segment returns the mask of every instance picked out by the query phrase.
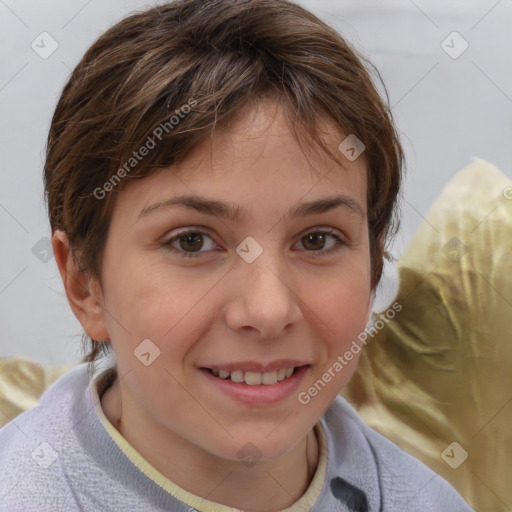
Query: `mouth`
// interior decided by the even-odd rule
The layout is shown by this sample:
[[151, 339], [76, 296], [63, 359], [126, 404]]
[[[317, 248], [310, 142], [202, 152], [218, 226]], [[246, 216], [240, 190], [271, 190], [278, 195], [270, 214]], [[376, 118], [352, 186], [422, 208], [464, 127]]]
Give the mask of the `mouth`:
[[[254, 364], [246, 364], [243, 370], [234, 365], [227, 368], [216, 367], [212, 368], [204, 367], [199, 368], [209, 385], [222, 394], [252, 407], [265, 407], [278, 404], [295, 395], [301, 383], [311, 368], [310, 364], [296, 364], [292, 366], [293, 362], [289, 361], [285, 364], [275, 365], [270, 368]], [[249, 371], [246, 366], [252, 367]], [[266, 371], [253, 371], [257, 369]]]
[[210, 373], [215, 377], [224, 380], [229, 380], [235, 383], [243, 383], [252, 386], [260, 385], [271, 386], [288, 379], [292, 376], [299, 367], [290, 367], [268, 372], [260, 372], [237, 370], [229, 371], [222, 369], [202, 368]]

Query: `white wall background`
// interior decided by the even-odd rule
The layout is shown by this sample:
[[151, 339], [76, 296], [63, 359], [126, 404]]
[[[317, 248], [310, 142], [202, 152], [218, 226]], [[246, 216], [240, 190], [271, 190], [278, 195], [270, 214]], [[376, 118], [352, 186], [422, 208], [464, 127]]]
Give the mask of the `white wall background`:
[[[299, 0], [301, 4], [337, 28], [378, 67], [385, 81], [407, 156], [407, 175], [404, 193], [402, 229], [393, 249], [397, 256], [403, 251], [445, 183], [474, 156], [489, 160], [512, 179], [512, 0]], [[0, 0], [0, 355], [25, 357], [47, 364], [56, 365], [78, 361], [81, 327], [69, 308], [52, 252], [44, 262], [45, 239], [50, 233], [43, 197], [42, 172], [45, 140], [55, 105], [70, 72], [86, 50], [103, 31], [133, 10], [139, 10], [150, 4], [135, 0], [110, 1], [90, 0]], [[455, 60], [443, 50], [440, 43], [456, 30], [470, 46]], [[30, 46], [42, 32], [47, 32], [58, 42], [58, 48], [44, 60]], [[388, 267], [380, 303], [385, 304], [396, 279], [392, 267]], [[453, 52], [461, 48], [461, 42], [448, 40]]]

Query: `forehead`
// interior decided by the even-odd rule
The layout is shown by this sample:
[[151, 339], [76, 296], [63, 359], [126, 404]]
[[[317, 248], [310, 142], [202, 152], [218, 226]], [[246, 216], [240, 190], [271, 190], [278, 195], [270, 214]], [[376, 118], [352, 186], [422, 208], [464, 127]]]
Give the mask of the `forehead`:
[[326, 146], [338, 157], [336, 161], [319, 148], [298, 140], [291, 128], [285, 110], [276, 102], [264, 101], [245, 109], [230, 122], [218, 127], [212, 135], [204, 138], [189, 154], [184, 160], [143, 179], [131, 183], [121, 192], [116, 209], [131, 217], [151, 208], [152, 204], [170, 200], [174, 196], [195, 196], [222, 198], [238, 205], [238, 216], [245, 216], [246, 210], [255, 210], [254, 203], [259, 203], [260, 208], [266, 201], [276, 214], [282, 205], [288, 211], [293, 203], [312, 200], [327, 194], [342, 193], [359, 205], [364, 215], [366, 211], [367, 170], [364, 155], [354, 161], [345, 158], [337, 148], [346, 137], [341, 131], [323, 119], [319, 120], [320, 137]]
[[[286, 156], [294, 158], [307, 159], [313, 171], [318, 170], [323, 174], [327, 165], [331, 167], [336, 163], [344, 167], [351, 162], [344, 158], [338, 149], [338, 145], [345, 137], [341, 129], [325, 116], [317, 115], [315, 130], [326, 146], [333, 150], [338, 161], [334, 162], [320, 147], [313, 143], [312, 127], [310, 132], [304, 133], [300, 131], [300, 125], [291, 119], [289, 109], [277, 99], [267, 98], [262, 100], [249, 103], [231, 119], [221, 124], [212, 134], [210, 138], [205, 139], [197, 149], [196, 153], [226, 155], [230, 150], [237, 149], [239, 153], [247, 149], [246, 156], [256, 159], [264, 154], [269, 145], [276, 151], [272, 154], [276, 161]], [[205, 146], [210, 143], [209, 151]]]

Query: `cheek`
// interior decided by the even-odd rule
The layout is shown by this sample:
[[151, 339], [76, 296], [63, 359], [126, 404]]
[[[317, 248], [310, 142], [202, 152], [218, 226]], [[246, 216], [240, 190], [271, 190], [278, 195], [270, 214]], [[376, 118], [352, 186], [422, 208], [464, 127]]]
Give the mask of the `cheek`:
[[323, 332], [323, 343], [317, 352], [318, 362], [309, 379], [305, 381], [298, 394], [298, 400], [312, 416], [319, 418], [324, 414], [326, 409], [347, 384], [354, 373], [361, 353], [364, 348], [358, 338], [366, 326], [368, 306], [370, 302], [368, 289], [363, 287], [358, 290], [350, 287], [346, 288], [337, 286], [332, 288], [321, 305], [320, 319], [316, 322], [318, 333], [321, 328]]
[[364, 264], [347, 267], [337, 274], [317, 280], [314, 290], [306, 304], [314, 314], [316, 327], [324, 333], [323, 342], [323, 352], [318, 371], [323, 372], [330, 368], [337, 361], [339, 356], [343, 357], [347, 353], [342, 369], [337, 364], [338, 371], [333, 370], [336, 376], [337, 387], [342, 387], [348, 380], [355, 369], [361, 352], [359, 348], [361, 344], [358, 338], [365, 330], [372, 304], [369, 271]]
[[[369, 294], [356, 294], [351, 291], [351, 293], [341, 293], [336, 298], [324, 304], [323, 316], [329, 329], [329, 335], [326, 339], [326, 348], [328, 355], [328, 363], [332, 363], [339, 355], [343, 355], [350, 347], [354, 341], [357, 342], [359, 336], [365, 329], [367, 322], [369, 303]], [[356, 363], [357, 357], [354, 357], [354, 364]]]
[[325, 322], [334, 336], [343, 336], [346, 331], [356, 328], [364, 329], [371, 304], [370, 269], [363, 256], [360, 261], [350, 265], [340, 266], [339, 271], [333, 271], [323, 274], [317, 274], [309, 278], [309, 287], [303, 288], [305, 294], [309, 288], [310, 292], [307, 296], [306, 302]]
[[[105, 301], [105, 317], [114, 347], [123, 349], [116, 351], [119, 363], [123, 359], [128, 366], [133, 366], [133, 352], [143, 340], [148, 339], [155, 343], [163, 355], [167, 355], [170, 360], [178, 360], [176, 356], [187, 351], [191, 339], [199, 336], [205, 322], [204, 309], [209, 300], [208, 293], [219, 279], [210, 274], [200, 278], [185, 271], [176, 271], [165, 265], [155, 265], [150, 262], [134, 261], [126, 261], [119, 266], [107, 282]], [[203, 325], [197, 319], [198, 311], [202, 313]]]

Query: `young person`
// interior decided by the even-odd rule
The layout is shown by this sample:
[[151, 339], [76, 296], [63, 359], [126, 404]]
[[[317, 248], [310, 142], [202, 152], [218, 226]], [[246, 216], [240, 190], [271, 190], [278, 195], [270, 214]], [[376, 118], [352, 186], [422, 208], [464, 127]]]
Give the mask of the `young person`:
[[[84, 329], [90, 350], [83, 363], [59, 379], [41, 398], [39, 405], [0, 429], [0, 509], [11, 511], [281, 511], [471, 511], [449, 483], [365, 425], [339, 393], [354, 371], [361, 348], [356, 341], [370, 319], [375, 288], [380, 279], [387, 240], [393, 234], [403, 157], [391, 115], [375, 88], [363, 60], [338, 33], [303, 8], [285, 0], [183, 0], [160, 5], [122, 20], [98, 39], [76, 67], [59, 100], [48, 137], [45, 180], [54, 252], [71, 308]], [[354, 355], [342, 365], [338, 358], [350, 349]]]

